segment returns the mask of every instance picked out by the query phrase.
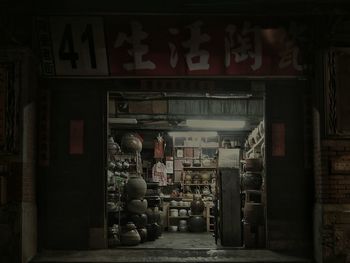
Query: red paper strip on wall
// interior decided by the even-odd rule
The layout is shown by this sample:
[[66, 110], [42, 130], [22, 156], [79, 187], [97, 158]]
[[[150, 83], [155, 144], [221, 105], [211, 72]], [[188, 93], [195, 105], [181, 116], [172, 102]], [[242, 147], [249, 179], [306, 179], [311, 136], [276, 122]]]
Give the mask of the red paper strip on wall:
[[83, 144], [84, 138], [84, 121], [82, 120], [71, 120], [70, 123], [70, 144], [69, 153], [72, 154], [83, 154], [84, 150], [84, 142]]
[[277, 157], [284, 157], [285, 155], [285, 124], [283, 123], [273, 123], [272, 126], [272, 156]]

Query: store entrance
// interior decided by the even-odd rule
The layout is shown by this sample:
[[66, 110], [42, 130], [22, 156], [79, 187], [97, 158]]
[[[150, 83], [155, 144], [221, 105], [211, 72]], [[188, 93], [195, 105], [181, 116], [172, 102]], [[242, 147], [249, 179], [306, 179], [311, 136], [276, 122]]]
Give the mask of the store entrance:
[[201, 91], [193, 93], [170, 92], [132, 92], [110, 91], [108, 95], [107, 160], [108, 171], [106, 184], [108, 229], [108, 242], [110, 248], [124, 248], [129, 245], [139, 249], [152, 248], [179, 249], [211, 249], [221, 247], [264, 248], [266, 236], [264, 172], [264, 96], [262, 92], [254, 93], [246, 91], [240, 94], [209, 94]]

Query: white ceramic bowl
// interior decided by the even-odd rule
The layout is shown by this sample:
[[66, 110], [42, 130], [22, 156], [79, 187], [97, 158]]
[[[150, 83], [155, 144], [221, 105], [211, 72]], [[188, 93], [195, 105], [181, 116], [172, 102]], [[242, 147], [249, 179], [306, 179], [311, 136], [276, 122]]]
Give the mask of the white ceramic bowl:
[[178, 230], [178, 226], [174, 225], [170, 225], [172, 226], [169, 226], [169, 231], [172, 232], [177, 232]]

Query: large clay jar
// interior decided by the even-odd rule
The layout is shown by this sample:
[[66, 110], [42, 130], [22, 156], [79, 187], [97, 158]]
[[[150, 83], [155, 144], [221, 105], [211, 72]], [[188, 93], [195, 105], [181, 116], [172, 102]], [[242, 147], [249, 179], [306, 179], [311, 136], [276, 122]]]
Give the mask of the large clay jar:
[[243, 175], [241, 183], [242, 185], [242, 189], [245, 190], [260, 190], [262, 183], [262, 177], [260, 173], [249, 172], [245, 172]]
[[121, 145], [123, 152], [128, 153], [140, 153], [142, 149], [142, 143], [139, 137], [136, 133], [127, 133], [122, 137], [121, 144]]
[[148, 203], [148, 207], [159, 207], [161, 202], [161, 200], [159, 196], [150, 196], [148, 197], [144, 197], [147, 199]]
[[192, 215], [201, 215], [203, 213], [204, 209], [204, 202], [202, 200], [201, 195], [194, 195], [193, 200], [191, 203], [191, 211]]
[[141, 176], [135, 175], [130, 175], [130, 176], [126, 185], [126, 188], [129, 199], [138, 199], [144, 197], [146, 193], [147, 187], [147, 185], [145, 181]]
[[207, 182], [208, 183], [211, 177], [211, 174], [208, 172], [203, 172], [201, 175], [202, 183]]
[[250, 158], [245, 160], [245, 164], [244, 167], [245, 171], [252, 172], [259, 172], [261, 171], [263, 167], [262, 166], [262, 162], [260, 158]]
[[144, 228], [146, 226], [148, 221], [147, 216], [144, 212], [143, 214], [134, 214], [130, 215], [130, 221], [131, 221], [135, 224], [138, 229], [140, 228]]
[[152, 241], [156, 240], [158, 236], [157, 235], [158, 227], [156, 223], [151, 223], [153, 224], [147, 224], [147, 239], [148, 241]]
[[121, 235], [121, 244], [129, 246], [131, 246], [139, 244], [141, 240], [141, 238], [137, 230], [136, 231], [136, 226], [132, 223], [129, 222], [126, 226], [126, 231], [124, 231]]
[[192, 232], [204, 232], [205, 230], [205, 221], [203, 217], [204, 216], [195, 215], [193, 216], [191, 216], [189, 220], [189, 231]]
[[148, 217], [148, 222], [149, 224], [156, 223], [160, 223], [161, 219], [160, 212], [158, 207], [151, 207], [153, 208], [148, 208], [146, 212], [146, 213]]
[[135, 214], [141, 214], [146, 212], [147, 208], [147, 200], [145, 199], [135, 199], [128, 201], [127, 206], [128, 211]]
[[249, 203], [245, 203], [244, 210], [244, 221], [253, 225], [258, 225], [263, 223], [264, 219], [264, 212], [263, 205], [260, 203], [253, 203], [247, 202]]
[[139, 228], [141, 229], [137, 229], [137, 230], [139, 234], [141, 239], [141, 243], [145, 243], [143, 242], [147, 241], [147, 229], [145, 228]]

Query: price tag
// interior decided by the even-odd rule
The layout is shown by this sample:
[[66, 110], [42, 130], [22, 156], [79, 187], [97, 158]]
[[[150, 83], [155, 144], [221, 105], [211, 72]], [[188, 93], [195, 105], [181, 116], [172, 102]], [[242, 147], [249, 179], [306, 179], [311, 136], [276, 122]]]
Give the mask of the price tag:
[[50, 20], [51, 35], [56, 72], [56, 75], [108, 75], [107, 54], [106, 54], [104, 30], [102, 17], [78, 17], [51, 17]]

